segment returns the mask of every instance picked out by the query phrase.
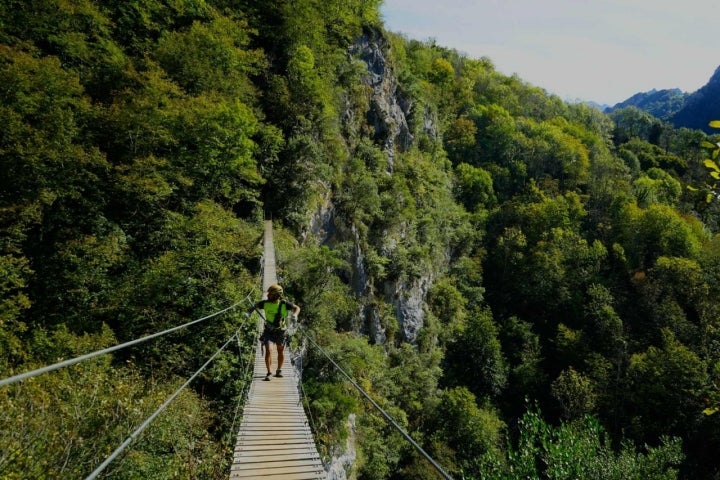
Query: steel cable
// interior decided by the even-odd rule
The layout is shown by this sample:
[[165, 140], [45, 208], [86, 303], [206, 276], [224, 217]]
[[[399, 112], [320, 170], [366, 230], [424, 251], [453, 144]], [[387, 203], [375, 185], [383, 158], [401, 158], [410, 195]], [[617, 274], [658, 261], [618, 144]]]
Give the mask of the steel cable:
[[[243, 387], [238, 397], [235, 412], [232, 423], [231, 430], [231, 434], [234, 435], [235, 433], [235, 427], [240, 407], [246, 397], [251, 382], [244, 381]], [[245, 362], [245, 365], [242, 377], [244, 379], [248, 378], [249, 369], [253, 362], [250, 358]], [[239, 335], [236, 332], [236, 336], [238, 344], [239, 355], [242, 363], [242, 346]]]
[[0, 380], [0, 387], [14, 383], [68, 366], [105, 354], [109, 353], [156, 338], [163, 335], [188, 327], [219, 315], [233, 309], [250, 298], [253, 293], [252, 292], [233, 305], [224, 309], [209, 315], [170, 329], [117, 345], [80, 356], [17, 375]]
[[443, 468], [412, 439], [396, 422], [393, 418], [382, 409], [356, 382], [309, 336], [308, 334], [302, 333], [304, 337], [308, 339], [310, 343], [318, 349], [330, 362], [384, 417], [386, 420], [402, 434], [405, 438], [425, 459], [429, 461], [432, 465], [445, 479], [452, 480], [449, 474], [445, 472]]
[[214, 355], [179, 388], [148, 418], [100, 465], [85, 479], [87, 480], [93, 480], [137, 437], [181, 392], [185, 388], [224, 350], [237, 335], [237, 332], [227, 340], [225, 344], [216, 351]]

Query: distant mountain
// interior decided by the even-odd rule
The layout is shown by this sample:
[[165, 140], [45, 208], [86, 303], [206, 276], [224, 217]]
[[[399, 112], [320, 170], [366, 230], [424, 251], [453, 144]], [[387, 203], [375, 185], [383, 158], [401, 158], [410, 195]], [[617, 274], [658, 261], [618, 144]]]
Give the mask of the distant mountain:
[[670, 89], [658, 90], [654, 89], [648, 92], [637, 93], [628, 99], [606, 110], [607, 113], [622, 108], [633, 106], [645, 111], [658, 118], [664, 120], [670, 120], [670, 118], [684, 107], [686, 100], [690, 95], [678, 89]]
[[609, 108], [605, 109], [606, 113], [625, 107], [634, 106], [653, 115], [658, 118], [670, 122], [676, 127], [684, 127], [703, 130], [707, 133], [717, 133], [708, 127], [708, 123], [712, 120], [720, 119], [720, 67], [718, 67], [706, 85], [693, 93], [685, 93], [679, 89], [653, 90], [636, 94], [628, 99]]
[[596, 108], [602, 111], [606, 111], [610, 106], [606, 104], [602, 104], [592, 101], [585, 101], [587, 102], [582, 102], [589, 106]]
[[703, 130], [707, 133], [717, 133], [717, 130], [713, 130], [709, 128], [708, 123], [712, 120], [720, 119], [720, 67], [718, 67], [707, 84], [691, 95], [686, 99], [682, 108], [670, 118], [671, 123], [677, 127], [684, 127]]

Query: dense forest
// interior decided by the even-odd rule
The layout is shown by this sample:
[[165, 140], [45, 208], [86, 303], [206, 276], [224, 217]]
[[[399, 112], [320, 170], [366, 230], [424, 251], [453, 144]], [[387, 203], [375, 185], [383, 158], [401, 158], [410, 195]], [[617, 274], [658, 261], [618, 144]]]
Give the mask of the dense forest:
[[[290, 299], [302, 306], [303, 328], [456, 479], [720, 479], [720, 206], [711, 161], [718, 138], [695, 129], [677, 128], [632, 106], [606, 114], [584, 104], [568, 104], [519, 78], [498, 73], [489, 58], [474, 59], [434, 43], [411, 40], [384, 30], [377, 0], [0, 0], [0, 379], [166, 329], [228, 307], [249, 295], [258, 297], [263, 218], [273, 216], [280, 278]], [[248, 381], [246, 366], [257, 338], [253, 327], [235, 310], [207, 322], [121, 351], [0, 388], [0, 479], [84, 478], [234, 333], [238, 344], [223, 352], [104, 473], [110, 479], [227, 479], [239, 404]], [[296, 337], [295, 346], [304, 352], [303, 387], [318, 446], [327, 465], [357, 479], [432, 479], [437, 473], [319, 354]]]

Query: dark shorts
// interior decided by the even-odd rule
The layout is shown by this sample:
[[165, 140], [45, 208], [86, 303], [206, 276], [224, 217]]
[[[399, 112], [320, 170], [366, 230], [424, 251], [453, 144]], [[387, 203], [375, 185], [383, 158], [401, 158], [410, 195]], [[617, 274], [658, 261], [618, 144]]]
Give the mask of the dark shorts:
[[272, 342], [279, 345], [287, 346], [288, 342], [288, 337], [286, 334], [286, 330], [265, 328], [262, 334], [260, 339], [262, 343], [267, 344], [268, 342]]

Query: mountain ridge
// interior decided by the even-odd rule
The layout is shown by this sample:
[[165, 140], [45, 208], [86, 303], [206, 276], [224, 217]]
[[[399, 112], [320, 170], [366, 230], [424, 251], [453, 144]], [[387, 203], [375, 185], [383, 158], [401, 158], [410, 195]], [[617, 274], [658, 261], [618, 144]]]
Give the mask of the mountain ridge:
[[704, 86], [692, 93], [684, 92], [678, 88], [655, 90], [636, 93], [627, 99], [604, 110], [605, 113], [632, 106], [644, 111], [662, 120], [670, 122], [676, 128], [682, 127], [702, 130], [708, 133], [713, 133], [708, 125], [711, 120], [716, 119], [720, 116], [720, 65]]

